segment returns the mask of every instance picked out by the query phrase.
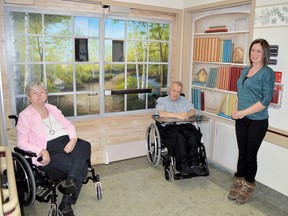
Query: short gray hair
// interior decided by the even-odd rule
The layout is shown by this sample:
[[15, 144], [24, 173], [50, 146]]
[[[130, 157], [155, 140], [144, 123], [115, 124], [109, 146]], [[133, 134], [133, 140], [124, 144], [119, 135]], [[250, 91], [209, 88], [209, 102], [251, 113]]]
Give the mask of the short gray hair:
[[174, 84], [175, 84], [181, 87], [181, 91], [183, 88], [183, 83], [180, 81], [172, 81], [169, 87], [170, 90], [170, 87]]
[[48, 94], [48, 91], [45, 84], [44, 83], [44, 82], [37, 81], [33, 81], [33, 82], [28, 83], [25, 88], [25, 93], [28, 97], [29, 96], [30, 90], [34, 88], [39, 86], [40, 87], [44, 89], [47, 94]]

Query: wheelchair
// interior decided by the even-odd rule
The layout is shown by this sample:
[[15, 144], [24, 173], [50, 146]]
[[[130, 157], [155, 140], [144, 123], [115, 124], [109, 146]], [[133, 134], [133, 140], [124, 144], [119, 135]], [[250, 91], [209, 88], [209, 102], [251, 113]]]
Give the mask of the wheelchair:
[[[164, 168], [164, 176], [167, 181], [173, 180], [177, 180], [185, 178], [189, 178], [199, 176], [209, 176], [208, 160], [207, 159], [205, 147], [203, 143], [203, 136], [201, 137], [201, 141], [198, 145], [198, 159], [199, 163], [202, 167], [202, 170], [200, 174], [193, 174], [183, 177], [180, 173], [176, 173], [176, 162], [175, 157], [171, 148], [161, 142], [161, 133], [159, 129], [162, 123], [175, 124], [181, 120], [173, 119], [161, 118], [157, 115], [153, 115], [152, 118], [156, 121], [150, 124], [146, 131], [146, 141], [147, 159], [149, 163], [156, 167], [158, 166], [161, 160]], [[198, 127], [198, 123], [202, 122], [207, 121], [207, 117], [200, 115], [196, 115], [185, 122], [192, 122], [201, 134], [200, 127]]]
[[[67, 178], [67, 174], [57, 169], [53, 169], [45, 170], [44, 167], [37, 166], [32, 163], [32, 158], [37, 156], [36, 153], [25, 151], [17, 147], [15, 147], [12, 153], [13, 158], [16, 181], [17, 188], [18, 192], [18, 196], [22, 211], [23, 211], [23, 207], [28, 207], [32, 205], [36, 200], [40, 202], [50, 203], [49, 211], [48, 212], [48, 216], [58, 216], [57, 196], [58, 198], [57, 188], [60, 183]], [[101, 201], [102, 198], [102, 187], [98, 173], [96, 176], [94, 169], [91, 165], [91, 162], [89, 161], [87, 173], [87, 176], [83, 184], [87, 184], [91, 179], [95, 184], [96, 198]], [[15, 120], [15, 126], [18, 120], [18, 116], [14, 115], [10, 115], [9, 118]]]

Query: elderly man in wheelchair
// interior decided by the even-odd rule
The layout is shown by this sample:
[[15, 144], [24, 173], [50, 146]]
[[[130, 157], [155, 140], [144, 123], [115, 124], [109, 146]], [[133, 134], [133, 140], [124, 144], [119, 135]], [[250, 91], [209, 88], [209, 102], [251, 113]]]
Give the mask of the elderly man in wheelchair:
[[[168, 92], [168, 96], [158, 98], [156, 102], [156, 117], [154, 117], [157, 123], [157, 129], [161, 135], [161, 143], [163, 143], [172, 151], [172, 155], [176, 160], [176, 170], [179, 171], [181, 178], [189, 178], [192, 176], [208, 175], [208, 169], [205, 170], [199, 160], [199, 144], [201, 143], [202, 133], [188, 120], [196, 114], [193, 104], [187, 99], [181, 96], [183, 85], [180, 81], [173, 81], [169, 87]], [[169, 122], [167, 122], [158, 120], [169, 119]], [[205, 148], [204, 153], [206, 158]], [[150, 132], [148, 128], [148, 134]], [[205, 165], [207, 169], [207, 164], [205, 164]]]
[[[47, 89], [43, 82], [31, 82], [26, 87], [26, 92], [30, 105], [23, 110], [19, 115], [17, 126], [17, 144], [19, 149], [30, 152], [34, 152], [36, 157], [32, 157], [32, 164], [38, 167], [40, 171], [47, 172], [54, 174], [58, 173], [62, 174], [63, 181], [58, 186], [59, 191], [63, 193], [63, 197], [58, 210], [60, 215], [69, 216], [73, 216], [74, 214], [71, 205], [75, 204], [86, 176], [88, 168], [90, 165], [90, 155], [91, 147], [89, 142], [77, 138], [76, 131], [74, 125], [64, 117], [61, 111], [56, 107], [47, 103]], [[50, 215], [57, 215], [57, 212]]]

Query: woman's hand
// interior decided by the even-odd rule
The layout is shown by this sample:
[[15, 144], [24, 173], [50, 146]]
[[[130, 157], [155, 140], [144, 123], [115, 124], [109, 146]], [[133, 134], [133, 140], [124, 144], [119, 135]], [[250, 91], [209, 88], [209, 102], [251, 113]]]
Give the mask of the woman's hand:
[[241, 119], [245, 117], [246, 115], [244, 111], [240, 111], [236, 110], [234, 112], [233, 110], [232, 117], [234, 119]]
[[64, 149], [65, 152], [68, 153], [72, 152], [77, 142], [77, 139], [73, 138], [66, 144], [66, 145]]
[[40, 153], [41, 158], [42, 156], [42, 161], [39, 162], [44, 166], [45, 166], [49, 164], [51, 159], [50, 160], [50, 155], [48, 151], [45, 149], [43, 149]]

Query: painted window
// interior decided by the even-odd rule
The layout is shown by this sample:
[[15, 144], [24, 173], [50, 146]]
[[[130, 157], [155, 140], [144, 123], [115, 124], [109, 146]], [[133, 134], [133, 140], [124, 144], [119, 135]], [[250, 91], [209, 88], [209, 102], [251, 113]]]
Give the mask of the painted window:
[[46, 83], [48, 90], [48, 102], [58, 107], [65, 116], [82, 116], [152, 109], [155, 105], [152, 94], [167, 86], [167, 81], [170, 68], [171, 39], [170, 32], [171, 26], [170, 22], [158, 20], [128, 19], [120, 19], [116, 17], [102, 17], [102, 14], [90, 16], [62, 15], [18, 11], [10, 8], [6, 14], [8, 31], [7, 37], [11, 39], [6, 46], [10, 48], [7, 53], [9, 69], [9, 78], [12, 104], [17, 114], [27, 106], [27, 98], [25, 94], [25, 85], [31, 81], [42, 81]]

